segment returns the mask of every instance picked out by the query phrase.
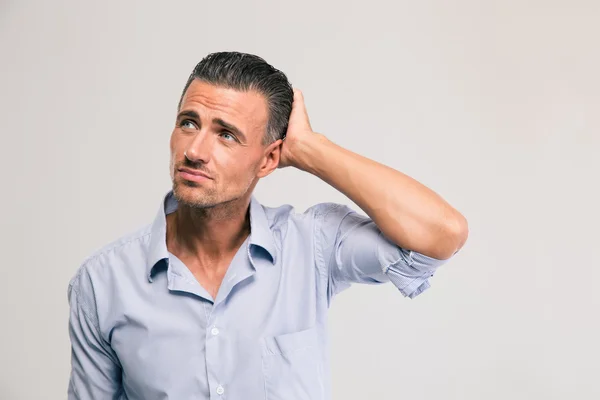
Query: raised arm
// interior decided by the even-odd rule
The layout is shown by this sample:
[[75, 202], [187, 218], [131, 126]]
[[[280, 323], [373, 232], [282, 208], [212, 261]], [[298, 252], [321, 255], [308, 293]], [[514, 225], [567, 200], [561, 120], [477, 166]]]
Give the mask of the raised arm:
[[361, 208], [374, 222], [384, 235], [400, 247], [437, 259], [448, 259], [464, 245], [468, 235], [468, 225], [465, 218], [436, 193], [414, 179], [392, 168], [345, 149], [327, 139], [324, 135], [312, 132], [301, 91], [295, 90], [293, 107], [285, 140], [282, 146], [280, 166], [293, 166], [317, 176], [343, 193]]

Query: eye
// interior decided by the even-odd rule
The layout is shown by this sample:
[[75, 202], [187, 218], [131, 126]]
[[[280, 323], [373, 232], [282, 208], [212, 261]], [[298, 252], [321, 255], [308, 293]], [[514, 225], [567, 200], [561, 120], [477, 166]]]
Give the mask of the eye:
[[196, 130], [197, 128], [196, 124], [192, 121], [188, 119], [186, 119], [181, 121], [180, 126], [183, 130], [188, 130], [186, 131], [192, 130]]
[[221, 136], [227, 139], [227, 141], [232, 141], [230, 140], [236, 141], [236, 137], [229, 132], [225, 131], [221, 133]]

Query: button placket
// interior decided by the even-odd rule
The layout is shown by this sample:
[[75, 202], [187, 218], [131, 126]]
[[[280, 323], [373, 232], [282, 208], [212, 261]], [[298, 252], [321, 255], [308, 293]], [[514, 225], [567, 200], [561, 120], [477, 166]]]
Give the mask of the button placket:
[[222, 343], [220, 343], [219, 336], [222, 332], [220, 327], [218, 327], [217, 322], [219, 320], [217, 307], [213, 306], [209, 313], [206, 303], [203, 303], [206, 319], [205, 352], [207, 371], [209, 381], [209, 385], [213, 394], [211, 398], [215, 396], [219, 398], [224, 398], [225, 388], [221, 383], [223, 378], [224, 377], [219, 375], [222, 373], [221, 369], [219, 356]]

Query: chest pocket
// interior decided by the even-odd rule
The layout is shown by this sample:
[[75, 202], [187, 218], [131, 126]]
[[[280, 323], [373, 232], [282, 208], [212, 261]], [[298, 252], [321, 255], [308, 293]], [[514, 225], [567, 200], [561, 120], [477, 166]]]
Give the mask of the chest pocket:
[[323, 368], [318, 337], [318, 332], [316, 328], [311, 328], [306, 330], [275, 336], [264, 337], [261, 342], [262, 362], [266, 395], [267, 400], [325, 400]]

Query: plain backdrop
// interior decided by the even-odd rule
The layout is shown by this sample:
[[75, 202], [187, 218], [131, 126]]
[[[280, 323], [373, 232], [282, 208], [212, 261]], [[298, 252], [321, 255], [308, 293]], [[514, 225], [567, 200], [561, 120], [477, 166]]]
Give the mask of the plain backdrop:
[[[463, 250], [434, 276], [430, 290], [413, 300], [405, 298], [392, 286], [354, 286], [338, 296], [330, 310], [334, 399], [496, 400], [600, 399], [599, 227], [600, 117], [600, 3], [596, 1], [506, 1], [442, 0], [304, 1], [291, 2], [261, 1], [0, 1], [0, 160], [1, 164], [0, 399], [65, 399], [70, 363], [66, 286], [83, 259], [99, 247], [152, 221], [164, 193], [170, 189], [168, 143], [181, 90], [195, 63], [212, 51], [234, 50], [258, 54], [284, 72], [303, 91], [313, 128], [338, 144], [408, 174], [439, 193], [468, 218], [471, 236]], [[293, 204], [300, 212], [316, 202], [333, 201], [355, 206], [350, 200], [314, 176], [292, 169], [282, 169], [260, 182], [255, 192], [263, 205]]]

